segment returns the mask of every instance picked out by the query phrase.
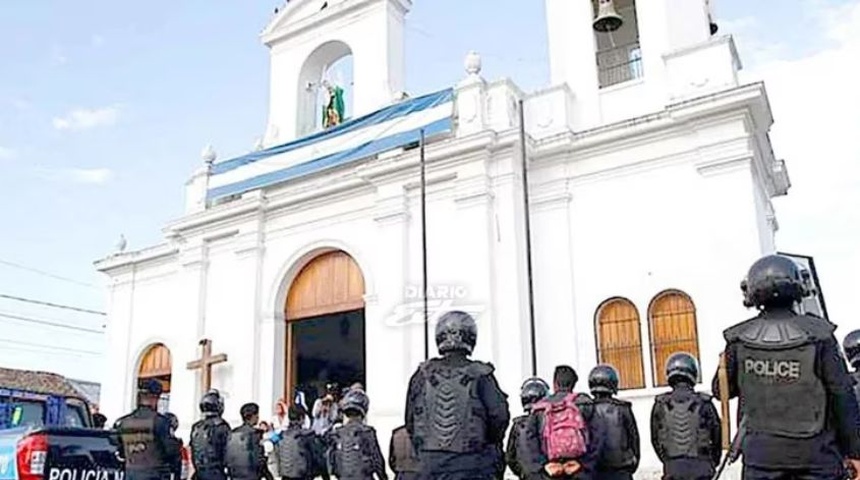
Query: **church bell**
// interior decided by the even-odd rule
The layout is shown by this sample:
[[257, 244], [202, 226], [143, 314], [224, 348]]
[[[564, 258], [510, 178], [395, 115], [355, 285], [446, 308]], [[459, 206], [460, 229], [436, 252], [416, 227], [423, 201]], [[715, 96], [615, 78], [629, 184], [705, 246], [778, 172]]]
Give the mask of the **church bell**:
[[617, 30], [623, 25], [623, 19], [617, 12], [615, 7], [614, 0], [599, 0], [598, 11], [593, 23], [594, 30], [600, 32], [612, 32]]

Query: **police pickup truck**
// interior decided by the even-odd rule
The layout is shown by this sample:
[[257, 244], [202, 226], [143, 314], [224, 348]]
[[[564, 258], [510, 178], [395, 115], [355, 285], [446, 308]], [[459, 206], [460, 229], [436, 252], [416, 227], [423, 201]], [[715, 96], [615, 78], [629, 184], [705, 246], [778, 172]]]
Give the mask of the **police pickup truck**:
[[111, 431], [92, 429], [92, 421], [87, 402], [81, 396], [63, 377], [49, 373], [4, 369], [0, 368], [0, 480], [124, 480], [123, 466], [118, 454], [117, 441]]

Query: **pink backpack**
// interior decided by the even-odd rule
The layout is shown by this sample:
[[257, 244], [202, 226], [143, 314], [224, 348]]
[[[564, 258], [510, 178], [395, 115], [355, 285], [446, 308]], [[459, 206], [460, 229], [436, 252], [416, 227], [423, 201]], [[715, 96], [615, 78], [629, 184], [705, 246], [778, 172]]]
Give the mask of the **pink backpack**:
[[576, 460], [586, 453], [588, 442], [588, 434], [587, 425], [581, 412], [575, 402], [578, 394], [570, 393], [559, 401], [542, 400], [534, 405], [533, 410], [543, 411], [544, 419], [542, 438], [545, 453], [551, 463], [562, 460]]

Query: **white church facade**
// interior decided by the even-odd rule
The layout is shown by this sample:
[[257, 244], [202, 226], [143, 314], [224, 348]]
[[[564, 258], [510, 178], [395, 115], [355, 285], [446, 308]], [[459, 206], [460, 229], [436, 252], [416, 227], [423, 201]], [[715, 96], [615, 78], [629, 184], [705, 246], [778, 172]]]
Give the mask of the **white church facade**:
[[[369, 418], [386, 448], [391, 430], [402, 424], [407, 380], [425, 356], [422, 287], [421, 134], [425, 137], [427, 273], [431, 322], [428, 354], [435, 356], [432, 319], [450, 308], [473, 312], [480, 328], [474, 357], [492, 362], [515, 415], [520, 413], [519, 386], [534, 372], [549, 380], [556, 365], [569, 364], [579, 371], [581, 390], [590, 369], [598, 363], [613, 363], [623, 376], [620, 397], [633, 402], [643, 442], [642, 474], [660, 467], [650, 445], [649, 416], [654, 394], [666, 391], [662, 363], [674, 352], [687, 351], [699, 357], [703, 372], [701, 389], [707, 390], [723, 344], [721, 330], [750, 314], [742, 305], [739, 281], [755, 258], [775, 251], [776, 222], [771, 200], [791, 187], [783, 161], [775, 159], [767, 133], [773, 121], [764, 85], [739, 83], [740, 62], [731, 37], [713, 34], [706, 0], [619, 0], [614, 3], [624, 23], [615, 32], [596, 32], [593, 26], [598, 1], [546, 0], [552, 85], [537, 92], [524, 92], [510, 81], [482, 79], [479, 55], [467, 55], [465, 79], [448, 89], [405, 98], [403, 29], [412, 0], [327, 0], [292, 0], [276, 14], [261, 36], [271, 51], [270, 124], [259, 150], [221, 162], [208, 150], [205, 165], [187, 183], [187, 213], [164, 227], [165, 243], [109, 256], [95, 263], [109, 278], [109, 360], [103, 384], [101, 411], [114, 418], [131, 408], [139, 378], [160, 378], [169, 389], [169, 406], [187, 437], [201, 393], [200, 371], [186, 367], [200, 356], [199, 340], [210, 339], [213, 353], [226, 354], [227, 360], [212, 367], [211, 385], [227, 395], [225, 418], [237, 424], [240, 404], [254, 400], [267, 412], [276, 399], [318, 389], [320, 382], [363, 383], [371, 399]], [[320, 131], [317, 94], [329, 67], [347, 54], [353, 57], [351, 104], [335, 125]], [[528, 167], [528, 231], [523, 184], [522, 151]], [[529, 270], [532, 277], [534, 320], [530, 317]], [[524, 118], [525, 146], [520, 141], [520, 112]]]

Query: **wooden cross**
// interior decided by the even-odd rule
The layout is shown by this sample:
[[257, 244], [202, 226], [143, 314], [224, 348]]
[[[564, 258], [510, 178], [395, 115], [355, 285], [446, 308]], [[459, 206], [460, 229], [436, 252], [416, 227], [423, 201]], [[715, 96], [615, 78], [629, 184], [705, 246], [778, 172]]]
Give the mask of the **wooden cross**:
[[188, 370], [202, 370], [201, 381], [201, 394], [204, 394], [210, 390], [211, 386], [211, 371], [213, 365], [226, 362], [228, 358], [226, 354], [222, 354], [212, 355], [212, 341], [208, 339], [202, 339], [199, 343], [202, 348], [202, 354], [200, 358], [187, 364]]

